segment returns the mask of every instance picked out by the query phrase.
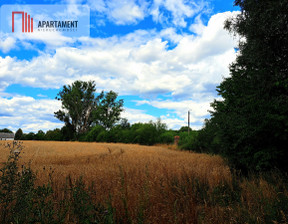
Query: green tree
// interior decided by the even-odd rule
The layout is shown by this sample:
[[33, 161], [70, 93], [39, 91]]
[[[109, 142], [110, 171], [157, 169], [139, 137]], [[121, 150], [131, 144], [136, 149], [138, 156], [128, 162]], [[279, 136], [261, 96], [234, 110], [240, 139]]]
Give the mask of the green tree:
[[120, 128], [123, 129], [129, 129], [131, 126], [131, 124], [129, 123], [127, 118], [121, 118], [119, 124]]
[[53, 130], [48, 130], [46, 133], [46, 138], [47, 140], [56, 141], [61, 141], [63, 140], [63, 136], [61, 130], [57, 128]]
[[167, 131], [167, 125], [166, 123], [162, 123], [161, 118], [158, 118], [156, 122], [154, 124], [158, 133], [158, 137], [159, 136], [165, 132]]
[[97, 96], [95, 95], [96, 89], [96, 85], [94, 81], [90, 81], [86, 82], [82, 81], [76, 81], [70, 85], [64, 85], [62, 90], [58, 93], [56, 99], [62, 102], [62, 109], [54, 113], [56, 118], [57, 118], [65, 123], [66, 128], [63, 133], [65, 132], [65, 139], [71, 138], [71, 132], [74, 133], [74, 137], [78, 138], [89, 131], [92, 126], [99, 125], [103, 126], [105, 128], [111, 128], [116, 122], [120, 120], [120, 114], [123, 110], [123, 100], [117, 100], [117, 95], [115, 92], [111, 91], [107, 93], [102, 92]]
[[122, 99], [118, 100], [117, 101], [118, 94], [112, 91], [110, 91], [106, 93], [102, 92], [101, 93], [98, 98], [99, 98], [99, 101], [96, 109], [93, 113], [93, 119], [97, 125], [100, 125], [107, 129], [111, 129], [120, 119], [120, 115], [123, 110], [123, 106], [124, 102]]
[[0, 132], [9, 133], [13, 133], [10, 129], [4, 128], [5, 129], [0, 129]]
[[167, 131], [163, 133], [159, 136], [159, 143], [170, 144], [172, 144], [174, 141], [174, 135], [175, 137], [177, 135], [176, 131]]
[[288, 5], [286, 1], [278, 0], [236, 0], [235, 5], [241, 7], [241, 12], [237, 17], [228, 19], [225, 24], [225, 28], [231, 32], [241, 37], [239, 44], [239, 53], [236, 60], [230, 67], [230, 71], [231, 77], [226, 78], [217, 88], [218, 93], [222, 96], [223, 100], [219, 101], [214, 101], [212, 105], [213, 109], [211, 120], [211, 126], [217, 127], [217, 135], [220, 139], [221, 149], [221, 153], [227, 157], [230, 163], [243, 170], [265, 170], [277, 167], [283, 170], [288, 171], [288, 165], [286, 161], [288, 154], [287, 146], [288, 140], [288, 67], [287, 59], [288, 55]]
[[21, 128], [20, 128], [16, 131], [15, 136], [15, 140], [21, 140], [23, 136], [23, 132]]
[[76, 81], [71, 85], [67, 85], [69, 86], [64, 85], [62, 90], [58, 93], [56, 99], [62, 102], [62, 109], [54, 113], [56, 118], [64, 122], [67, 127], [71, 127], [74, 133], [78, 134], [82, 134], [86, 132], [89, 128], [93, 121], [91, 115], [97, 104], [97, 97], [95, 96], [96, 86], [93, 81], [86, 82], [82, 81]]
[[[188, 126], [183, 126], [177, 131], [180, 132], [188, 132]], [[189, 132], [193, 131], [192, 130], [189, 126]]]
[[193, 151], [206, 153], [217, 154], [221, 153], [221, 142], [220, 140], [218, 127], [215, 124], [215, 122], [211, 122], [211, 120], [205, 119], [204, 127], [200, 130], [199, 130], [195, 140], [192, 146], [193, 150]]
[[63, 137], [63, 141], [67, 141], [74, 140], [75, 138], [75, 134], [73, 130], [73, 127], [69, 124], [67, 124], [61, 128], [61, 132]]
[[103, 127], [98, 125], [94, 126], [87, 134], [85, 140], [89, 142], [97, 141], [96, 140], [98, 135], [103, 131], [105, 131]]
[[30, 132], [26, 135], [25, 140], [35, 140], [35, 134], [36, 133]]
[[133, 143], [138, 143], [142, 145], [152, 145], [157, 143], [158, 135], [157, 129], [155, 124], [151, 121], [148, 123], [140, 124], [136, 130], [135, 135], [136, 133], [136, 135], [133, 141], [135, 142]]
[[35, 136], [35, 140], [45, 140], [45, 133], [41, 130], [39, 130]]

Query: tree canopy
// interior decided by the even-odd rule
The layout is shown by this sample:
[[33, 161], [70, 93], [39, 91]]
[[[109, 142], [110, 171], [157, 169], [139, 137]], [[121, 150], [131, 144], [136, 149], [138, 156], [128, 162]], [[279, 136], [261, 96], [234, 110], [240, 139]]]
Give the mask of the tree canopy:
[[124, 102], [122, 99], [118, 100], [117, 99], [118, 94], [112, 91], [110, 91], [105, 94], [103, 91], [99, 96], [99, 99], [97, 107], [97, 110], [95, 110], [93, 116], [95, 123], [102, 126], [107, 129], [108, 129], [112, 128], [114, 124], [120, 120], [120, 115], [123, 110], [123, 106]]
[[2, 129], [0, 129], [0, 132], [7, 133], [13, 133], [10, 129], [6, 128]]
[[23, 136], [23, 132], [21, 128], [20, 128], [16, 131], [14, 139], [17, 140], [21, 140]]
[[217, 133], [217, 138], [220, 138], [221, 153], [226, 156], [232, 165], [243, 170], [266, 170], [276, 167], [286, 171], [288, 170], [286, 159], [288, 155], [287, 145], [288, 141], [288, 60], [288, 6], [287, 2], [280, 0], [236, 0], [235, 5], [240, 6], [241, 12], [237, 17], [228, 19], [225, 24], [225, 28], [232, 33], [240, 35], [241, 39], [239, 43], [239, 52], [236, 61], [230, 65], [230, 72], [231, 76], [225, 79], [217, 88], [218, 93], [222, 96], [223, 100], [217, 100], [211, 105], [214, 109], [210, 122]]
[[65, 123], [66, 132], [70, 135], [69, 132], [75, 133], [76, 137], [87, 132], [91, 126], [98, 124], [102, 125], [106, 128], [112, 127], [120, 118], [120, 114], [123, 109], [123, 100], [117, 100], [117, 96], [118, 96], [115, 92], [111, 91], [105, 94], [103, 91], [97, 96], [95, 95], [96, 91], [96, 85], [94, 81], [90, 81], [86, 82], [82, 81], [76, 81], [70, 85], [64, 85], [62, 90], [58, 93], [56, 99], [62, 102], [62, 109], [54, 113], [56, 118], [57, 118]]

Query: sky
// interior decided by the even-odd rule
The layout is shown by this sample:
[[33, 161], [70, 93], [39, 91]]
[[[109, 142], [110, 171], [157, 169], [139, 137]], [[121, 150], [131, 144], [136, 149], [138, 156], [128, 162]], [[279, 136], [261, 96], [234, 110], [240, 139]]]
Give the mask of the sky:
[[[124, 110], [121, 115], [131, 123], [155, 121], [159, 118], [171, 129], [177, 130], [182, 126], [187, 126], [187, 112], [190, 111], [190, 126], [195, 130], [202, 129], [205, 119], [210, 117], [211, 104], [214, 99], [220, 99], [217, 93], [216, 88], [224, 78], [229, 76], [229, 66], [236, 58], [237, 39], [223, 29], [225, 20], [239, 13], [239, 8], [233, 6], [233, 0], [122, 0], [13, 0], [1, 0], [0, 59], [0, 129], [8, 128], [15, 132], [20, 127], [24, 133], [50, 130], [63, 127], [63, 123], [54, 117], [54, 113], [61, 108], [61, 103], [54, 99], [63, 86], [71, 84], [77, 80], [87, 81], [92, 80], [96, 83], [97, 92], [113, 90], [118, 93], [118, 98], [124, 100]], [[53, 18], [53, 5], [65, 9], [65, 13], [57, 15], [63, 20], [82, 17], [78, 21], [85, 20], [86, 24], [80, 26], [86, 28], [81, 32], [75, 33], [53, 32], [37, 32], [37, 19]], [[15, 16], [15, 32], [11, 33], [11, 13], [4, 7], [26, 10], [34, 16], [34, 33], [21, 33], [21, 16]], [[48, 17], [44, 18], [44, 11]]]

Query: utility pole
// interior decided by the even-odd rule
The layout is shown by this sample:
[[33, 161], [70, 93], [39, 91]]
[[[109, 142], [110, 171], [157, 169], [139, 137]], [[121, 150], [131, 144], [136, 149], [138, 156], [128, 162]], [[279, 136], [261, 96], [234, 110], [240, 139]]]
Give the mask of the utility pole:
[[190, 111], [188, 109], [188, 136], [190, 132]]

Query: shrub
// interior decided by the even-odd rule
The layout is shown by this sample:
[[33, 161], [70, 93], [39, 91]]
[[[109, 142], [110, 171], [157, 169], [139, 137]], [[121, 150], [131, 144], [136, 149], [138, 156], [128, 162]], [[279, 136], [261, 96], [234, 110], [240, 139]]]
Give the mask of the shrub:
[[153, 123], [146, 123], [148, 124], [143, 124], [137, 129], [135, 134], [136, 134], [135, 138], [134, 138], [133, 142], [138, 143], [144, 145], [152, 145], [156, 143], [157, 143], [157, 130]]
[[46, 139], [49, 140], [55, 141], [59, 141], [63, 140], [63, 135], [60, 129], [56, 128], [57, 129], [47, 131], [46, 134]]
[[107, 137], [109, 137], [107, 132], [108, 131], [104, 130], [102, 131], [98, 134], [98, 135], [96, 139], [97, 142], [107, 142], [109, 138]]
[[89, 142], [93, 142], [96, 141], [97, 138], [100, 133], [105, 130], [102, 126], [96, 125], [98, 126], [93, 127], [87, 134], [85, 140]]
[[159, 143], [170, 144], [172, 144], [174, 141], [174, 136], [177, 134], [173, 131], [169, 131], [162, 133], [159, 137]]
[[179, 133], [180, 138], [179, 143], [180, 148], [183, 149], [188, 150], [197, 151], [197, 148], [195, 148], [195, 143], [198, 135], [198, 131], [191, 131], [189, 134], [186, 132]]

